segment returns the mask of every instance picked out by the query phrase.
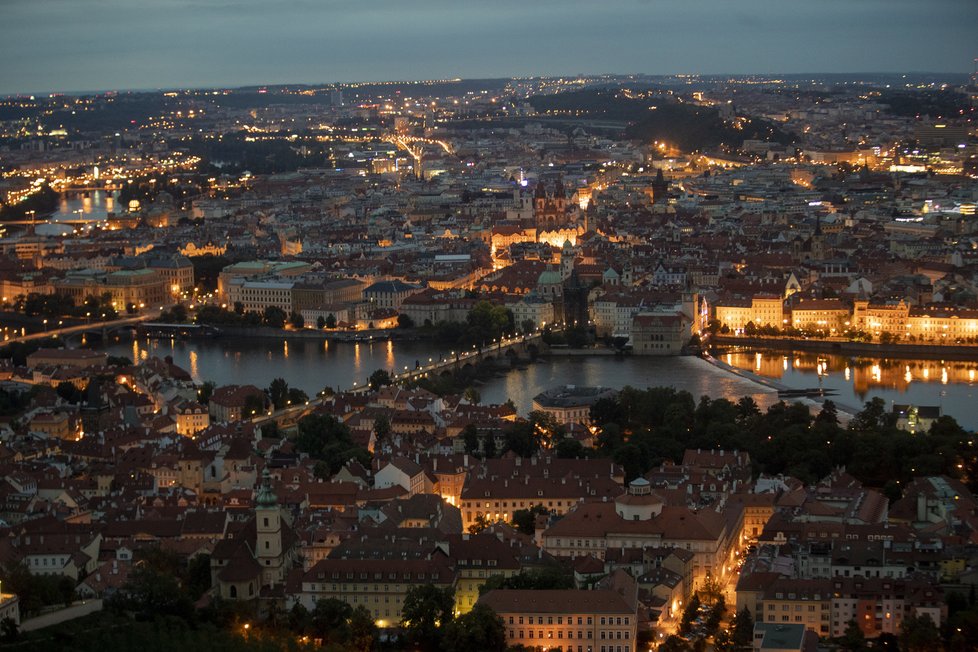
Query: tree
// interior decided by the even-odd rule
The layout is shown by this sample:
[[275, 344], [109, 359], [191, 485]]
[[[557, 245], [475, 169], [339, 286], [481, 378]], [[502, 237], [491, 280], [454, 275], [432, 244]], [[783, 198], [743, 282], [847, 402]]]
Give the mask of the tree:
[[208, 404], [213, 392], [216, 388], [216, 383], [212, 381], [204, 381], [198, 390], [198, 400], [201, 404], [206, 405]]
[[746, 647], [751, 645], [753, 640], [754, 621], [750, 611], [746, 606], [734, 616], [732, 623], [732, 642], [735, 647]]
[[350, 636], [349, 620], [353, 612], [352, 607], [344, 601], [334, 598], [317, 600], [311, 615], [312, 628], [318, 638], [322, 638], [325, 645], [332, 643], [341, 645], [347, 642]]
[[279, 377], [272, 380], [269, 386], [266, 390], [266, 393], [270, 398], [272, 405], [275, 409], [281, 409], [285, 407], [288, 400], [289, 386], [287, 382], [284, 378]]
[[694, 594], [686, 606], [681, 619], [679, 631], [681, 635], [688, 636], [692, 630], [692, 623], [697, 617], [701, 606], [701, 602], [697, 594]]
[[691, 652], [692, 650], [691, 646], [682, 637], [675, 635], [670, 635], [658, 648], [659, 652]]
[[348, 427], [331, 415], [311, 414], [300, 419], [297, 425], [298, 432], [295, 441], [296, 450], [301, 453], [308, 453], [312, 459], [322, 462], [323, 466], [316, 465], [316, 472], [318, 477], [335, 474], [349, 459], [356, 459], [369, 466], [371, 457], [369, 451], [358, 446], [354, 443]]
[[711, 635], [715, 634], [719, 628], [723, 616], [726, 610], [725, 599], [721, 593], [713, 605], [710, 611], [710, 614], [705, 623], [705, 627], [708, 633]]
[[325, 322], [325, 327], [329, 329], [335, 329], [337, 325], [337, 320], [336, 316], [332, 313], [327, 315]]
[[267, 306], [264, 311], [262, 319], [265, 325], [274, 328], [283, 328], [288, 316], [286, 312], [277, 306]]
[[369, 652], [374, 646], [377, 640], [378, 628], [369, 610], [364, 605], [358, 605], [353, 611], [349, 619], [349, 626], [350, 634], [349, 647], [355, 652]]
[[465, 452], [471, 455], [475, 455], [479, 453], [480, 446], [479, 445], [478, 429], [475, 423], [468, 423], [463, 429], [461, 434], [464, 444], [464, 448]]
[[463, 397], [469, 404], [474, 405], [478, 405], [481, 400], [481, 395], [475, 388], [470, 386], [463, 393]]
[[391, 433], [391, 425], [390, 420], [386, 414], [382, 414], [375, 418], [373, 424], [373, 430], [377, 441], [379, 442], [390, 437]]
[[481, 595], [495, 589], [542, 590], [572, 589], [575, 585], [574, 574], [567, 569], [556, 564], [546, 566], [527, 571], [525, 570], [516, 575], [505, 577], [501, 575], [493, 575], [478, 589]]
[[528, 509], [521, 509], [513, 511], [512, 524], [516, 529], [525, 534], [532, 536], [535, 531], [535, 524], [536, 516], [549, 514], [549, 510], [541, 504], [537, 504]]
[[377, 369], [372, 373], [368, 379], [368, 383], [371, 389], [375, 391], [384, 386], [388, 386], [392, 384], [393, 380], [389, 372], [383, 369]]
[[877, 430], [883, 426], [886, 418], [886, 409], [885, 401], [879, 397], [875, 397], [865, 403], [863, 410], [856, 414], [850, 423], [850, 429], [857, 431]]
[[304, 317], [298, 311], [293, 311], [291, 314], [289, 319], [292, 326], [296, 329], [301, 329], [304, 327], [305, 323]]
[[708, 573], [698, 592], [701, 599], [705, 604], [714, 605], [717, 601], [723, 597], [723, 587], [718, 578]]
[[757, 334], [757, 328], [755, 324], [750, 320], [744, 327], [744, 334], [748, 336], [753, 336]]
[[77, 596], [75, 590], [75, 585], [74, 580], [67, 576], [60, 576], [58, 580], [57, 586], [59, 598], [65, 607], [69, 607], [73, 603]]
[[469, 525], [468, 530], [469, 534], [478, 534], [493, 524], [493, 521], [486, 515], [479, 513], [473, 521], [473, 523]]
[[196, 601], [205, 592], [211, 588], [211, 571], [210, 566], [211, 558], [210, 554], [205, 553], [196, 555], [188, 562], [187, 573], [187, 580], [185, 588], [191, 599]]
[[244, 315], [245, 310], [244, 305], [241, 301], [236, 301], [233, 305], [233, 312], [239, 315]]
[[113, 598], [114, 604], [130, 611], [134, 611], [146, 618], [152, 618], [161, 615], [171, 615], [189, 618], [193, 611], [193, 606], [189, 599], [182, 591], [175, 576], [160, 570], [149, 563], [135, 566], [123, 587]]
[[448, 623], [442, 627], [441, 649], [446, 652], [501, 651], [506, 648], [505, 627], [501, 618], [489, 606], [482, 604], [476, 604], [469, 612]]
[[504, 433], [506, 444], [506, 450], [510, 450], [522, 457], [532, 457], [539, 449], [539, 442], [535, 432], [533, 424], [528, 421], [521, 420], [514, 423]]
[[266, 408], [264, 397], [256, 394], [251, 394], [245, 397], [244, 405], [242, 411], [242, 418], [250, 418], [264, 412]]
[[715, 634], [713, 647], [714, 647], [715, 652], [732, 652], [734, 649], [734, 645], [732, 640], [732, 636], [729, 630], [720, 630]]
[[606, 397], [598, 400], [592, 405], [589, 411], [589, 416], [592, 423], [599, 426], [602, 426], [609, 423], [620, 423], [623, 416], [621, 412], [620, 405], [616, 398]]
[[497, 452], [496, 437], [494, 433], [490, 433], [485, 436], [483, 444], [483, 452], [484, 458], [492, 458], [496, 457]]
[[500, 337], [506, 332], [512, 332], [513, 322], [512, 312], [500, 305], [495, 305], [487, 301], [480, 301], [468, 313], [466, 320], [468, 326], [467, 333], [467, 340], [478, 344], [484, 344]]
[[16, 641], [19, 636], [19, 628], [16, 622], [11, 617], [5, 617], [0, 623], [0, 641], [7, 642], [11, 642]]
[[450, 588], [440, 588], [431, 584], [421, 584], [413, 587], [407, 591], [403, 603], [401, 624], [410, 643], [424, 650], [437, 650], [440, 642], [440, 626], [446, 625], [452, 620], [454, 605], [454, 590]]
[[84, 398], [84, 393], [80, 390], [72, 383], [68, 381], [62, 381], [57, 385], [56, 390], [57, 395], [68, 403], [77, 404], [81, 402]]
[[904, 620], [901, 629], [900, 641], [902, 650], [909, 652], [925, 652], [940, 649], [941, 639], [939, 630], [929, 615], [925, 614], [920, 616], [915, 616]]
[[302, 390], [298, 388], [289, 388], [287, 396], [287, 405], [301, 405], [308, 401], [308, 395]]
[[311, 615], [308, 610], [301, 602], [297, 602], [287, 614], [286, 621], [288, 629], [297, 634], [303, 634], [311, 632]]
[[415, 324], [413, 320], [409, 315], [405, 314], [399, 314], [397, 320], [398, 328], [407, 329], [414, 328]]
[[569, 438], [564, 438], [555, 445], [555, 451], [558, 458], [567, 459], [573, 459], [585, 457], [585, 449], [581, 442], [575, 439]]
[[866, 649], [866, 638], [856, 620], [852, 619], [848, 621], [844, 634], [840, 637], [838, 641], [840, 649], [850, 652], [859, 652]]
[[325, 328], [326, 324], [326, 322], [325, 318], [321, 315], [317, 317], [316, 325], [317, 329], [321, 330]]

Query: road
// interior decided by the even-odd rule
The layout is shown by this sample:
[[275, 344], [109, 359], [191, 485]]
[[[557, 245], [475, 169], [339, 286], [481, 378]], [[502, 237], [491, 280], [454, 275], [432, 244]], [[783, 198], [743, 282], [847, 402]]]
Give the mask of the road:
[[99, 611], [103, 608], [103, 601], [100, 599], [89, 599], [77, 603], [71, 606], [56, 611], [50, 612], [22, 622], [20, 628], [24, 631], [32, 631], [43, 628], [77, 618]]

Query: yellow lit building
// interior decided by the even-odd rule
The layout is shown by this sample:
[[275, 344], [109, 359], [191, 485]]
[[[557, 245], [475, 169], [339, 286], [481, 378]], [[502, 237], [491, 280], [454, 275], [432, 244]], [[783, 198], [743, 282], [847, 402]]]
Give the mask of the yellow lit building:
[[784, 313], [783, 302], [780, 296], [768, 294], [759, 294], [752, 297], [750, 301], [744, 300], [740, 301], [732, 300], [721, 302], [715, 307], [715, 318], [722, 324], [735, 331], [744, 329], [747, 324], [751, 322], [757, 327], [766, 326], [783, 327]]
[[838, 299], [801, 299], [791, 308], [791, 324], [795, 329], [823, 331], [828, 334], [838, 334], [846, 330], [851, 314], [849, 307]]
[[865, 331], [877, 337], [883, 332], [888, 332], [895, 335], [904, 335], [907, 329], [909, 308], [903, 300], [893, 304], [872, 304], [865, 300], [856, 300], [853, 306], [853, 312], [851, 321], [853, 328]]
[[522, 590], [496, 589], [481, 597], [480, 602], [492, 608], [504, 622], [507, 644], [514, 647], [520, 645], [532, 648], [567, 651], [582, 650], [609, 652], [632, 652], [636, 651], [637, 619], [635, 607], [615, 590]]
[[441, 588], [456, 588], [456, 575], [443, 555], [439, 552], [427, 559], [323, 559], [302, 576], [300, 593], [292, 595], [293, 600], [312, 610], [318, 600], [334, 598], [345, 602], [354, 608], [362, 606], [368, 609], [380, 628], [398, 626], [401, 619], [401, 612], [407, 592], [413, 587], [428, 584]]

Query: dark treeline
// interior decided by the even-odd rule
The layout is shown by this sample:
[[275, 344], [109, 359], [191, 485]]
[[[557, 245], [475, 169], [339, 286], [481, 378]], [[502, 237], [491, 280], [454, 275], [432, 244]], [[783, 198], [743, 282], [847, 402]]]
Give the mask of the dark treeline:
[[600, 426], [596, 451], [623, 464], [630, 479], [667, 460], [680, 461], [684, 450], [690, 448], [739, 450], [749, 452], [757, 473], [787, 474], [811, 483], [841, 466], [867, 486], [883, 488], [890, 498], [898, 497], [902, 486], [916, 476], [942, 474], [966, 480], [971, 488], [978, 489], [973, 439], [951, 416], [940, 417], [928, 432], [915, 435], [897, 428], [894, 414], [886, 412], [884, 400], [875, 398], [843, 428], [840, 424], [834, 403], [827, 400], [819, 414], [813, 416], [805, 405], [778, 402], [763, 413], [752, 398], [745, 397], [736, 402], [704, 396], [697, 402], [690, 393], [665, 387], [642, 390], [627, 387], [614, 399], [601, 399], [591, 410], [592, 420]]
[[530, 97], [529, 101], [537, 111], [573, 112], [581, 117], [593, 119], [620, 120], [632, 123], [626, 130], [627, 137], [648, 141], [663, 140], [686, 151], [699, 150], [725, 145], [736, 148], [746, 139], [759, 139], [788, 144], [795, 138], [768, 121], [757, 119], [745, 120], [739, 129], [725, 122], [714, 108], [681, 103], [666, 97], [630, 97], [618, 90], [586, 90], [550, 95]]

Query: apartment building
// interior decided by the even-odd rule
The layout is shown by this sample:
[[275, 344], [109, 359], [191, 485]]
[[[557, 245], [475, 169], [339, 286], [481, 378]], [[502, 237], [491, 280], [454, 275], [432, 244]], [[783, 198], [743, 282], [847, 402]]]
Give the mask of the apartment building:
[[637, 618], [635, 607], [627, 602], [617, 591], [609, 589], [588, 591], [574, 590], [523, 590], [500, 589], [487, 592], [478, 602], [489, 606], [502, 618], [506, 631], [506, 640], [510, 646], [537, 647], [557, 652], [632, 652], [636, 650]]
[[416, 586], [428, 584], [443, 588], [456, 588], [457, 576], [442, 553], [438, 552], [424, 559], [350, 559], [326, 558], [317, 563], [302, 576], [300, 592], [291, 596], [293, 603], [299, 602], [312, 611], [318, 600], [334, 598], [345, 602], [353, 607], [364, 606], [370, 611], [379, 627], [396, 627], [401, 619], [401, 611], [408, 590]]

